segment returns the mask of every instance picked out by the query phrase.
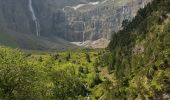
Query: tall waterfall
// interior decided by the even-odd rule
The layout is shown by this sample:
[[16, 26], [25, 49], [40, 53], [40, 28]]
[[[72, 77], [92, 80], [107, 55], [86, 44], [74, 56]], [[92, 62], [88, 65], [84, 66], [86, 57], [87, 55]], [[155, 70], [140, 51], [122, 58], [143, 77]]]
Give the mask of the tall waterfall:
[[32, 15], [32, 19], [35, 23], [36, 27], [36, 35], [39, 36], [40, 36], [40, 25], [38, 20], [35, 14], [32, 4], [32, 0], [29, 0], [29, 5], [28, 3], [29, 9]]

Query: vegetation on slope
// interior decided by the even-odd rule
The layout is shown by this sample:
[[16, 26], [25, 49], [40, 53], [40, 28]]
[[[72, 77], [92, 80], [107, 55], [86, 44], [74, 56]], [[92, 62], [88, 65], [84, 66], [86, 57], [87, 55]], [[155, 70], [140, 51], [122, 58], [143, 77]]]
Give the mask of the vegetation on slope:
[[112, 58], [110, 62], [112, 62], [109, 67], [111, 69], [115, 72], [117, 83], [114, 87], [116, 88], [112, 91], [115, 91], [115, 93], [111, 93], [113, 98], [122, 99], [161, 99], [161, 100], [170, 98], [170, 62], [169, 64], [170, 58], [170, 4], [169, 0], [153, 0], [153, 2], [148, 4], [144, 9], [139, 10], [137, 16], [130, 22], [126, 20], [122, 23], [123, 28], [124, 29], [113, 35], [112, 40], [109, 46], [109, 48], [112, 54]]
[[34, 53], [32, 54], [28, 53], [24, 53], [19, 50], [0, 47], [0, 99], [4, 99], [9, 100], [9, 99], [16, 100], [55, 100], [73, 100], [77, 99], [82, 100], [86, 100], [89, 94], [91, 99], [98, 99], [108, 94], [109, 93], [108, 89], [112, 83], [110, 82], [108, 78], [112, 79], [111, 75], [107, 74], [107, 69], [103, 70], [102, 66], [98, 68], [100, 64], [99, 59], [101, 59], [102, 53], [105, 51], [101, 50], [82, 50], [72, 51], [53, 53]]
[[60, 100], [85, 100], [90, 97], [93, 100], [122, 100], [127, 99], [131, 100], [135, 99], [139, 100], [144, 99], [148, 99], [153, 100], [158, 99], [163, 100], [170, 99], [170, 36], [170, 2], [167, 0], [154, 0], [152, 3], [148, 4], [145, 8], [140, 10], [135, 18], [130, 22], [126, 20], [122, 23], [123, 29], [113, 35], [112, 40], [109, 46], [110, 52], [101, 50], [82, 50], [52, 53], [24, 53], [19, 50], [0, 47], [0, 99], [11, 100], [9, 99], [16, 100]]

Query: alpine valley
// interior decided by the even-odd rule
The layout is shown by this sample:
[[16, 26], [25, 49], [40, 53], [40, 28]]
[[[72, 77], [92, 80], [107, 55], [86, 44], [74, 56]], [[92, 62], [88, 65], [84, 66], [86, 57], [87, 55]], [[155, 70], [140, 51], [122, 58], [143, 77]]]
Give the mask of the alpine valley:
[[0, 100], [170, 100], [170, 0], [0, 0]]

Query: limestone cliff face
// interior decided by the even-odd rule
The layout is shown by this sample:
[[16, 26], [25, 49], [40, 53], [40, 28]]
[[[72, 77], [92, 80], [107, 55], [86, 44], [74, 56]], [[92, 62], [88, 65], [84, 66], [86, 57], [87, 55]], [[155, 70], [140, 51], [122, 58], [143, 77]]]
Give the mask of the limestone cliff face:
[[29, 14], [29, 10], [27, 8], [27, 1], [25, 0], [17, 0], [17, 3], [16, 0], [0, 0], [0, 30], [1, 28], [0, 32], [6, 30], [15, 30], [16, 32], [27, 33], [31, 33], [31, 29], [34, 27], [31, 27], [31, 18]]
[[[82, 41], [83, 36], [82, 35], [84, 31], [85, 37], [84, 35], [85, 40], [94, 40], [102, 38], [110, 39], [112, 33], [116, 32], [121, 29], [122, 23], [124, 19], [130, 20], [134, 17], [139, 9], [143, 7], [149, 2], [151, 1], [147, 0], [104, 0], [100, 2], [93, 2], [93, 4], [88, 4], [73, 6], [72, 7], [68, 6], [63, 9], [64, 14], [65, 13], [67, 20], [68, 18], [69, 26], [70, 28], [72, 33], [68, 33], [68, 35], [71, 35], [69, 39], [73, 40]], [[78, 36], [79, 38], [75, 37]]]
[[[39, 21], [41, 29], [40, 31], [42, 36], [57, 35], [63, 34], [65, 30], [66, 22], [64, 14], [61, 10], [63, 7], [68, 6], [76, 5], [80, 3], [85, 3], [89, 1], [85, 0], [32, 0], [32, 6], [38, 21]], [[4, 31], [10, 31], [17, 32], [25, 34], [35, 34], [35, 24], [32, 18], [31, 12], [29, 10], [29, 0], [0, 0], [0, 32]]]
[[[144, 4], [143, 2], [147, 3], [147, 0], [138, 0], [131, 2], [131, 0], [32, 0], [32, 6], [38, 21], [40, 25], [40, 32], [41, 36], [47, 37], [52, 36], [56, 36], [62, 38], [66, 40], [72, 41], [95, 40], [101, 38], [105, 38], [109, 39], [111, 35], [114, 31], [118, 31], [121, 27], [121, 24], [124, 19], [132, 19], [136, 13], [138, 9], [142, 7]], [[4, 31], [7, 32], [16, 32], [24, 34], [29, 34], [36, 35], [36, 29], [35, 23], [32, 19], [32, 16], [29, 10], [28, 4], [30, 0], [0, 0], [0, 32]]]

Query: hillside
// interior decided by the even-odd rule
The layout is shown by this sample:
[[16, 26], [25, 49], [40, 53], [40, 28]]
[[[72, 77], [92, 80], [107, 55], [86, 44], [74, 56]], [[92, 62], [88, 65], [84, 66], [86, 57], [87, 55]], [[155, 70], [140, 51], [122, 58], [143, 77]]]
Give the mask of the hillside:
[[15, 33], [17, 32], [10, 31], [9, 33], [7, 32], [1, 32], [0, 35], [0, 45], [6, 46], [14, 48], [19, 48], [27, 50], [34, 50], [51, 51], [55, 50], [59, 51], [72, 49], [79, 48], [81, 47], [78, 47], [72, 44], [67, 41], [64, 40], [57, 37], [37, 37], [33, 35], [24, 34], [20, 33]]
[[111, 91], [114, 91], [113, 96], [113, 98], [122, 99], [135, 99], [139, 100], [143, 99], [156, 100], [169, 100], [170, 98], [170, 41], [170, 4], [169, 0], [153, 0], [153, 2], [148, 4], [144, 9], [139, 10], [137, 16], [131, 21], [125, 20], [123, 23], [123, 29], [117, 33], [113, 35], [112, 40], [109, 46], [112, 55], [111, 56], [109, 69], [114, 72], [117, 80], [117, 84], [112, 87], [116, 87]]

